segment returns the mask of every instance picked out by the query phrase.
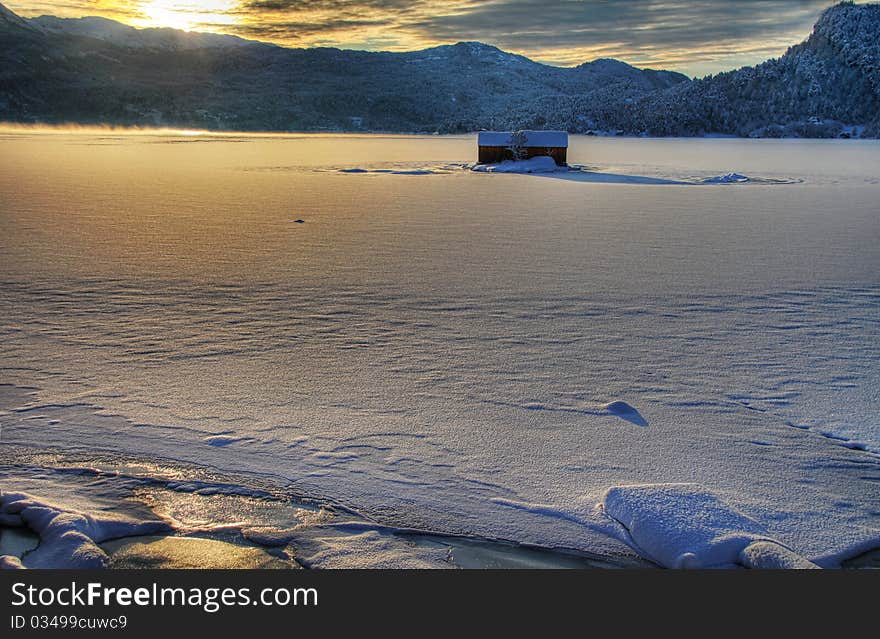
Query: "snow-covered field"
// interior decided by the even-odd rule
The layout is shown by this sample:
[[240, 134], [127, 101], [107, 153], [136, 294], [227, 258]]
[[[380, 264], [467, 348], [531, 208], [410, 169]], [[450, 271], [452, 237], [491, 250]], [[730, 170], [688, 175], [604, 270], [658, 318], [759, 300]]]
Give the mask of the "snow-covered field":
[[[475, 137], [126, 135], [108, 134], [10, 134], [0, 137], [0, 472], [5, 497], [0, 510], [18, 524], [27, 502], [43, 514], [37, 532], [53, 523], [95, 533], [94, 545], [122, 529], [144, 532], [156, 518], [139, 511], [124, 522], [105, 519], [107, 485], [122, 480], [152, 487], [149, 468], [195, 467], [235, 476], [248, 500], [257, 484], [279, 494], [342, 507], [360, 523], [298, 541], [314, 565], [430, 565], [441, 554], [436, 547], [398, 548], [385, 533], [397, 527], [627, 557], [628, 549], [666, 566], [791, 565], [808, 560], [827, 567], [880, 545], [880, 143], [861, 141], [642, 140], [572, 137], [571, 171], [520, 175], [469, 171], [476, 150]], [[69, 467], [112, 470], [69, 488]], [[246, 509], [238, 530], [261, 525], [287, 531], [294, 521], [254, 522]], [[194, 508], [207, 526], [216, 515], [206, 499]], [[183, 492], [218, 497], [200, 484]], [[54, 557], [44, 547], [35, 566]]]

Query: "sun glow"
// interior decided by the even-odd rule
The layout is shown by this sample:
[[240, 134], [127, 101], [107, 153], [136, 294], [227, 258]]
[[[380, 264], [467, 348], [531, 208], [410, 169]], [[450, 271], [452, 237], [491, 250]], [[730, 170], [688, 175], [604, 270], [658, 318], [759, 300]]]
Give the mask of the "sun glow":
[[142, 17], [133, 21], [134, 26], [143, 27], [165, 27], [189, 31], [196, 30], [213, 31], [219, 27], [231, 25], [238, 23], [238, 17], [233, 11], [239, 3], [238, 0], [206, 0], [183, 2], [176, 0], [149, 0], [139, 3], [137, 10]]

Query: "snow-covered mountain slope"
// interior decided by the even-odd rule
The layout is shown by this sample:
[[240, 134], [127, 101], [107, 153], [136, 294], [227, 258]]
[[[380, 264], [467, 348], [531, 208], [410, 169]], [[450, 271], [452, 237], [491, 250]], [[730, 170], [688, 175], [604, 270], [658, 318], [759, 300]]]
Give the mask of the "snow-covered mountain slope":
[[820, 18], [808, 40], [791, 48], [785, 55], [757, 66], [720, 74], [643, 97], [625, 108], [626, 114], [622, 116], [631, 131], [641, 129], [657, 135], [696, 135], [713, 132], [758, 137], [828, 137], [838, 135], [845, 130], [843, 124], [864, 125], [866, 137], [878, 137], [880, 131], [880, 4], [841, 3], [826, 10]]
[[0, 29], [29, 28], [28, 21], [22, 18], [1, 4], [0, 5]]
[[350, 51], [330, 48], [290, 49], [228, 36], [161, 29], [136, 29], [102, 18], [62, 19], [46, 16], [25, 21], [5, 8], [0, 13], [0, 119], [23, 122], [66, 122], [243, 130], [348, 130], [451, 133], [487, 129], [549, 129], [634, 135], [681, 136], [720, 134], [760, 137], [878, 137], [880, 130], [880, 4], [842, 4], [829, 8], [820, 18], [811, 37], [776, 60], [694, 81], [678, 73], [635, 68], [619, 60], [600, 59], [571, 68], [552, 67], [480, 42], [464, 42], [405, 53]]
[[256, 43], [235, 36], [209, 33], [189, 32], [167, 28], [156, 28], [138, 29], [101, 17], [86, 17], [77, 19], [63, 18], [45, 15], [28, 20], [29, 24], [51, 35], [65, 35], [80, 36], [97, 39], [117, 45], [126, 47], [171, 50], [183, 50], [205, 48], [228, 48], [252, 45]]

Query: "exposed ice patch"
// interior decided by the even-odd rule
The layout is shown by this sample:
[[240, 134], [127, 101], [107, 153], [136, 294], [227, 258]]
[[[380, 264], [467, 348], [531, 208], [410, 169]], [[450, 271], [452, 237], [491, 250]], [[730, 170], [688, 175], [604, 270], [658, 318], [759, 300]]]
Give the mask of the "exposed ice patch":
[[260, 548], [237, 545], [226, 541], [196, 537], [162, 536], [148, 536], [115, 540], [103, 545], [110, 558], [109, 567], [113, 569], [293, 569], [302, 568], [284, 552], [272, 553]]
[[20, 558], [37, 547], [39, 544], [39, 537], [27, 529], [23, 527], [23, 523], [16, 514], [14, 519], [7, 519], [5, 523], [0, 518], [0, 556], [7, 555]]

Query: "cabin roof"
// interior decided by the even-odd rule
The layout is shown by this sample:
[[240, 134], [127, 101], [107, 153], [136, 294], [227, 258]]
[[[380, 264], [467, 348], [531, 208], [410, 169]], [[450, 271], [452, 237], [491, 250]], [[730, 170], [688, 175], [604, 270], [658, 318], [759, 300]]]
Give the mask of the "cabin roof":
[[[526, 138], [525, 147], [568, 147], [568, 133], [564, 131], [523, 131]], [[511, 140], [512, 132], [481, 131], [478, 135], [478, 146], [504, 147], [510, 146]]]

